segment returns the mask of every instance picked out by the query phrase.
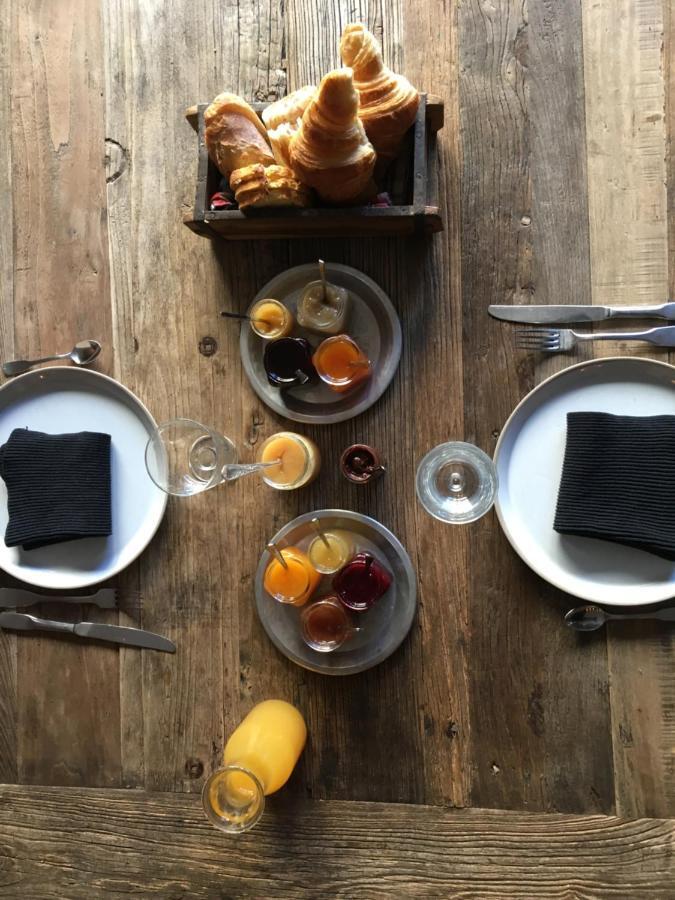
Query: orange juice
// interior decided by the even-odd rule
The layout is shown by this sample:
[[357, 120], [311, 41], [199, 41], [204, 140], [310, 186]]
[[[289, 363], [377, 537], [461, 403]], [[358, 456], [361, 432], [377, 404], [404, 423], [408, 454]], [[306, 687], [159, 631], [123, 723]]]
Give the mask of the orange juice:
[[255, 706], [242, 721], [228, 740], [224, 752], [224, 768], [217, 770], [207, 779], [202, 792], [202, 801], [205, 813], [213, 825], [227, 832], [241, 832], [252, 828], [263, 813], [266, 796], [280, 789], [289, 778], [305, 745], [307, 734], [305, 722], [300, 712], [288, 702], [281, 700], [267, 700]]
[[307, 484], [317, 476], [321, 462], [319, 449], [312, 440], [291, 432], [280, 432], [267, 439], [262, 445], [258, 454], [258, 462], [272, 462], [279, 459], [279, 464], [263, 471], [263, 479], [269, 486], [282, 490], [296, 489]]
[[369, 377], [371, 373], [371, 363], [353, 339], [344, 334], [329, 338], [320, 344], [313, 356], [313, 363], [319, 376], [333, 390], [337, 392], [344, 392], [351, 389]]
[[269, 563], [264, 576], [264, 589], [280, 602], [296, 606], [303, 606], [316, 589], [319, 583], [321, 576], [311, 564], [307, 555], [296, 547], [288, 547], [280, 551], [286, 565], [282, 565], [279, 560], [275, 558]]
[[263, 786], [265, 796], [272, 794], [284, 785], [292, 773], [306, 742], [307, 732], [304, 720], [300, 712], [288, 702], [280, 700], [268, 700], [258, 704], [250, 711], [230, 737], [224, 751], [225, 766], [234, 765], [244, 768], [253, 773]]
[[263, 299], [254, 304], [250, 311], [252, 330], [259, 336], [267, 340], [277, 339], [288, 335], [292, 329], [294, 322], [293, 316], [285, 305], [274, 299]]

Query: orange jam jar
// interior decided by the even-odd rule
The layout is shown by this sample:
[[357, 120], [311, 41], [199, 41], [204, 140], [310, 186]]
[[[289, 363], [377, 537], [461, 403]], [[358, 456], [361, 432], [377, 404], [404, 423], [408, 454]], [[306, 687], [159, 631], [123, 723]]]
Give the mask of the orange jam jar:
[[294, 324], [294, 317], [288, 308], [278, 300], [269, 298], [260, 300], [253, 305], [249, 312], [251, 329], [260, 337], [266, 340], [275, 340], [287, 336], [292, 331]]
[[273, 598], [279, 602], [295, 606], [303, 606], [315, 591], [321, 579], [320, 575], [312, 565], [306, 554], [297, 547], [288, 547], [278, 551], [283, 559], [283, 563], [277, 558], [273, 558], [265, 570], [264, 581], [264, 588]]
[[353, 339], [347, 335], [343, 334], [328, 338], [322, 342], [314, 353], [312, 361], [319, 376], [330, 389], [339, 393], [349, 391], [369, 378], [372, 372], [372, 366], [368, 358]]

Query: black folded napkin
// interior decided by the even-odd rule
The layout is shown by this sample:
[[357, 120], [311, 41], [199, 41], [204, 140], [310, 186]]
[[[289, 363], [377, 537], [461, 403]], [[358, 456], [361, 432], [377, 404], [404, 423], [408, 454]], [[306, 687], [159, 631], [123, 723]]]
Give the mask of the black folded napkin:
[[553, 529], [561, 533], [608, 540], [647, 551], [669, 560], [675, 560], [675, 416], [621, 416], [592, 412], [577, 412], [567, 414], [567, 441]]
[[0, 450], [0, 474], [7, 486], [9, 519], [5, 535], [5, 544], [9, 547], [20, 545], [26, 550], [73, 539], [97, 536], [108, 536], [112, 533], [111, 510], [111, 480], [110, 435], [88, 432], [72, 434], [51, 435], [26, 429], [15, 429]]

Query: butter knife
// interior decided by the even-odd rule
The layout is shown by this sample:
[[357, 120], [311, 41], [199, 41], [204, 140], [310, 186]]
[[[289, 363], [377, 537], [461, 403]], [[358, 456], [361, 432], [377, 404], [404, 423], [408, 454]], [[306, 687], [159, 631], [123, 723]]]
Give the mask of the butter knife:
[[133, 646], [173, 653], [177, 650], [175, 644], [163, 636], [139, 629], [114, 625], [88, 622], [71, 623], [60, 621], [43, 619], [24, 613], [6, 611], [0, 613], [0, 628], [21, 631], [40, 631], [65, 633], [81, 637], [107, 641], [127, 646]]
[[616, 307], [584, 305], [490, 305], [487, 310], [491, 316], [498, 319], [512, 322], [536, 324], [560, 324], [593, 322], [616, 318], [655, 318], [675, 321], [675, 301], [659, 305], [652, 305]]

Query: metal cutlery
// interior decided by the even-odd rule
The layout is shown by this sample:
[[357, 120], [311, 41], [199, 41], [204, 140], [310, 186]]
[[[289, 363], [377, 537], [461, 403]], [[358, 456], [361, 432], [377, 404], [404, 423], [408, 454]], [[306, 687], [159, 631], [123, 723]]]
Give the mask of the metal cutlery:
[[119, 609], [131, 613], [139, 612], [142, 605], [140, 594], [136, 592], [127, 593], [123, 595], [117, 588], [103, 588], [90, 595], [80, 596], [45, 595], [19, 588], [1, 587], [0, 592], [0, 608], [21, 608], [43, 603], [91, 604], [103, 609]]
[[570, 351], [579, 343], [608, 340], [619, 341], [639, 341], [662, 347], [675, 347], [675, 328], [671, 326], [662, 326], [642, 331], [632, 332], [578, 332], [568, 329], [546, 328], [517, 328], [515, 334], [516, 349], [553, 353]]
[[5, 376], [10, 377], [25, 373], [34, 366], [41, 363], [65, 359], [69, 359], [78, 366], [85, 366], [91, 363], [99, 354], [102, 348], [100, 342], [93, 340], [85, 340], [77, 343], [69, 352], [31, 360], [16, 360], [5, 362], [2, 366], [2, 370]]
[[492, 305], [488, 307], [488, 313], [496, 319], [519, 323], [542, 324], [561, 324], [593, 322], [617, 318], [656, 318], [675, 321], [675, 302], [669, 302], [661, 305], [648, 305], [628, 307], [617, 307], [582, 305]]
[[0, 628], [18, 631], [38, 631], [64, 633], [79, 637], [106, 641], [126, 646], [133, 646], [173, 653], [177, 650], [175, 644], [165, 637], [140, 629], [106, 624], [86, 622], [72, 623], [43, 619], [24, 613], [6, 611], [0, 613]]
[[565, 615], [564, 620], [568, 627], [578, 631], [592, 631], [600, 629], [608, 620], [642, 620], [649, 619], [675, 622], [675, 607], [626, 613], [610, 613], [596, 606], [581, 606], [569, 610]]

